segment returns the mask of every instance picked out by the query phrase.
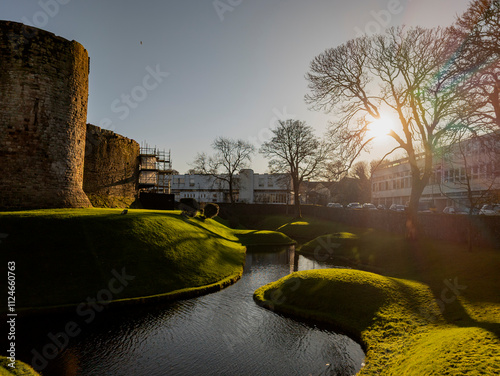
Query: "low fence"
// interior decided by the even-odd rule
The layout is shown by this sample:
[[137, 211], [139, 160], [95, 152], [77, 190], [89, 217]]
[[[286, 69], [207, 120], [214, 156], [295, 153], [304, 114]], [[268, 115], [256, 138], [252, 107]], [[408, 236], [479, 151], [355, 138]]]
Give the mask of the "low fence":
[[[460, 243], [467, 243], [469, 231], [475, 244], [500, 248], [500, 216], [475, 216], [426, 213], [419, 213], [418, 218], [419, 228], [422, 235], [430, 238]], [[382, 211], [350, 210], [311, 205], [301, 205], [302, 216], [308, 216], [320, 219], [338, 222], [357, 227], [371, 228], [399, 234], [405, 234], [406, 213], [402, 212]], [[288, 215], [293, 216], [295, 207], [284, 205], [256, 204], [220, 204], [220, 215], [226, 218], [241, 218], [268, 215]]]

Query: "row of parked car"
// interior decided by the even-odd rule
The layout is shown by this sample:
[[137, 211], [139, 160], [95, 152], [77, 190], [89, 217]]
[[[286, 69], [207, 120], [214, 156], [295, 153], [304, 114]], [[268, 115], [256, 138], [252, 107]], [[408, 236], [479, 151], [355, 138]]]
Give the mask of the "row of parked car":
[[[495, 215], [500, 215], [500, 204], [486, 204], [479, 209], [475, 208], [472, 214], [477, 215], [486, 215], [490, 216]], [[386, 206], [382, 204], [377, 206], [371, 203], [367, 203], [361, 204], [358, 202], [353, 202], [346, 205], [345, 209], [358, 210], [387, 210]], [[450, 206], [446, 206], [442, 212], [445, 214], [470, 214], [470, 208], [457, 208]], [[406, 205], [396, 204], [392, 204], [388, 210], [399, 212], [404, 212], [406, 209]], [[344, 208], [343, 204], [337, 203], [328, 203], [326, 207], [337, 208]], [[427, 212], [437, 212], [434, 210], [420, 210]]]
[[[489, 216], [500, 215], [500, 204], [486, 204], [479, 208], [474, 208], [472, 212], [473, 215], [485, 215]], [[471, 208], [457, 208], [449, 206], [443, 210], [443, 213], [448, 214], [463, 214], [465, 215], [470, 213]]]
[[[358, 202], [353, 202], [346, 205], [345, 209], [358, 210], [387, 210], [387, 207], [385, 205], [381, 204], [377, 206], [371, 203], [367, 203], [361, 204]], [[389, 208], [389, 210], [401, 212], [401, 211], [405, 211], [405, 207], [404, 205], [392, 204]], [[343, 205], [339, 203], [329, 203], [328, 202], [327, 207], [336, 208], [343, 208]]]

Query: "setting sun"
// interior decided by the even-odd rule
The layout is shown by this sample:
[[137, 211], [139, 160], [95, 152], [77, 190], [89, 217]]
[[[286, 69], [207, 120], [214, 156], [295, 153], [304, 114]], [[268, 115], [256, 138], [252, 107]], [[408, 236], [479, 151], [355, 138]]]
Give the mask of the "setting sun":
[[374, 137], [379, 138], [387, 136], [394, 128], [395, 122], [391, 117], [387, 116], [381, 116], [380, 118], [373, 121], [368, 125], [368, 133], [369, 137]]

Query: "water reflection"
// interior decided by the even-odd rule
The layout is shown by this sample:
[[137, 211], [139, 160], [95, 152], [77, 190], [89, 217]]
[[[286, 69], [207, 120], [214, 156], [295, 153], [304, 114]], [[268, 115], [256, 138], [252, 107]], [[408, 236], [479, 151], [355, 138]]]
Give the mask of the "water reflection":
[[[347, 337], [286, 318], [257, 306], [253, 301], [253, 291], [264, 284], [277, 280], [295, 270], [325, 267], [332, 267], [297, 255], [292, 247], [276, 253], [262, 253], [248, 252], [244, 275], [240, 281], [225, 290], [198, 298], [161, 306], [131, 307], [105, 311], [77, 337], [71, 340], [68, 348], [52, 361], [44, 371], [44, 376], [79, 375], [134, 375], [293, 375], [352, 375], [358, 371], [364, 357], [359, 345]], [[32, 333], [35, 327], [39, 327], [38, 333], [54, 332], [67, 318], [51, 319], [46, 322], [38, 319], [25, 324], [26, 333]], [[39, 350], [46, 340], [46, 335], [40, 334], [30, 344]], [[25, 360], [29, 362], [31, 358], [28, 347], [24, 352]]]

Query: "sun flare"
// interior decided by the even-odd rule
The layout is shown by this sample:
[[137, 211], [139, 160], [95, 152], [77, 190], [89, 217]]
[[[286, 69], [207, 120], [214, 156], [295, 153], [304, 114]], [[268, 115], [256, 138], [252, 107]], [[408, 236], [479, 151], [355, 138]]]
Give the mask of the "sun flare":
[[394, 129], [395, 123], [391, 117], [387, 116], [381, 116], [380, 118], [373, 121], [368, 125], [368, 135], [371, 137], [380, 138], [385, 137]]

